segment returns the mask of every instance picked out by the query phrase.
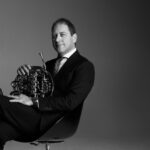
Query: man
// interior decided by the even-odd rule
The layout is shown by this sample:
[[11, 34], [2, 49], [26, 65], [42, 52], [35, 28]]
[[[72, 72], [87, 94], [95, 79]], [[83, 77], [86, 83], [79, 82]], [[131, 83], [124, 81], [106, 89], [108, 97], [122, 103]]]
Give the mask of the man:
[[[23, 94], [16, 96], [0, 96], [0, 140], [1, 150], [3, 146], [7, 141], [11, 140], [15, 140], [19, 138], [27, 139], [31, 141], [39, 137], [40, 134], [44, 132], [47, 128], [52, 126], [64, 113], [68, 113], [73, 110], [83, 102], [91, 90], [94, 83], [94, 67], [92, 63], [80, 54], [76, 47], [77, 38], [77, 34], [74, 25], [68, 20], [64, 18], [60, 18], [54, 22], [51, 30], [52, 34], [52, 40], [54, 48], [58, 54], [58, 57], [52, 60], [46, 62], [46, 68], [51, 74], [53, 78], [55, 87], [54, 88], [53, 95], [44, 98], [34, 99]], [[18, 74], [26, 74], [30, 72], [31, 66], [29, 65], [23, 65], [17, 69]], [[57, 64], [61, 61], [60, 65]], [[60, 59], [62, 57], [65, 59]]]

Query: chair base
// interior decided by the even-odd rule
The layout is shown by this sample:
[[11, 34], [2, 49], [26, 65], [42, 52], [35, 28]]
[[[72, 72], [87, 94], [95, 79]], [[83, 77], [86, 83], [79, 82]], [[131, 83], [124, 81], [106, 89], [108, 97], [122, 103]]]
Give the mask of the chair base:
[[45, 148], [45, 150], [50, 150], [51, 146], [50, 148], [50, 144], [46, 143]]
[[62, 140], [55, 140], [51, 141], [40, 141], [32, 142], [29, 144], [36, 146], [38, 146], [40, 144], [45, 144], [45, 150], [50, 150], [51, 146], [51, 144], [65, 142]]

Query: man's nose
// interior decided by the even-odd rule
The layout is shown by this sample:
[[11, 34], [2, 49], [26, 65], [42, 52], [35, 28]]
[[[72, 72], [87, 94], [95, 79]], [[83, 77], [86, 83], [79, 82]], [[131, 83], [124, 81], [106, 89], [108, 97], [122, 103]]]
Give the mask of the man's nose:
[[59, 42], [61, 38], [60, 35], [57, 35], [56, 38], [56, 42]]

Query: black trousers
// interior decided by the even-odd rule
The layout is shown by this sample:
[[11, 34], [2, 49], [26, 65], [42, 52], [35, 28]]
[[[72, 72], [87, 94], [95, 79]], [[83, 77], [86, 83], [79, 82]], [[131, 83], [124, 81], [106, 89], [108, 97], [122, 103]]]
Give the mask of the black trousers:
[[0, 143], [4, 143], [7, 141], [16, 139], [25, 136], [23, 137], [35, 136], [39, 129], [40, 122], [41, 118], [41, 113], [35, 109], [29, 106], [24, 105], [20, 103], [13, 103], [9, 102], [10, 97], [2, 96], [0, 94]]
[[32, 106], [27, 106], [20, 103], [13, 103], [9, 102], [10, 97], [0, 95], [0, 145], [10, 140], [23, 141], [32, 141], [36, 139], [41, 135], [57, 121], [62, 115], [61, 113], [47, 112], [41, 112], [35, 108], [31, 107]]

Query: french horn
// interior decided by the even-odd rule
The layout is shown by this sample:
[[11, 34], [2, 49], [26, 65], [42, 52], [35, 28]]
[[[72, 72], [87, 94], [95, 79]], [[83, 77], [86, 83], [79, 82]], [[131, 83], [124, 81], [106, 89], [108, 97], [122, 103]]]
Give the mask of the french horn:
[[48, 72], [46, 68], [45, 61], [44, 61], [42, 53], [41, 52], [39, 53], [42, 59], [43, 63], [43, 67], [39, 66], [31, 66], [31, 68], [28, 75], [20, 75], [18, 74], [15, 79], [15, 80], [11, 82], [11, 87], [12, 85], [13, 91], [9, 94], [14, 95], [24, 94], [30, 97], [37, 98], [43, 98], [49, 95], [52, 95], [54, 88], [54, 83], [51, 75], [50, 72]]

